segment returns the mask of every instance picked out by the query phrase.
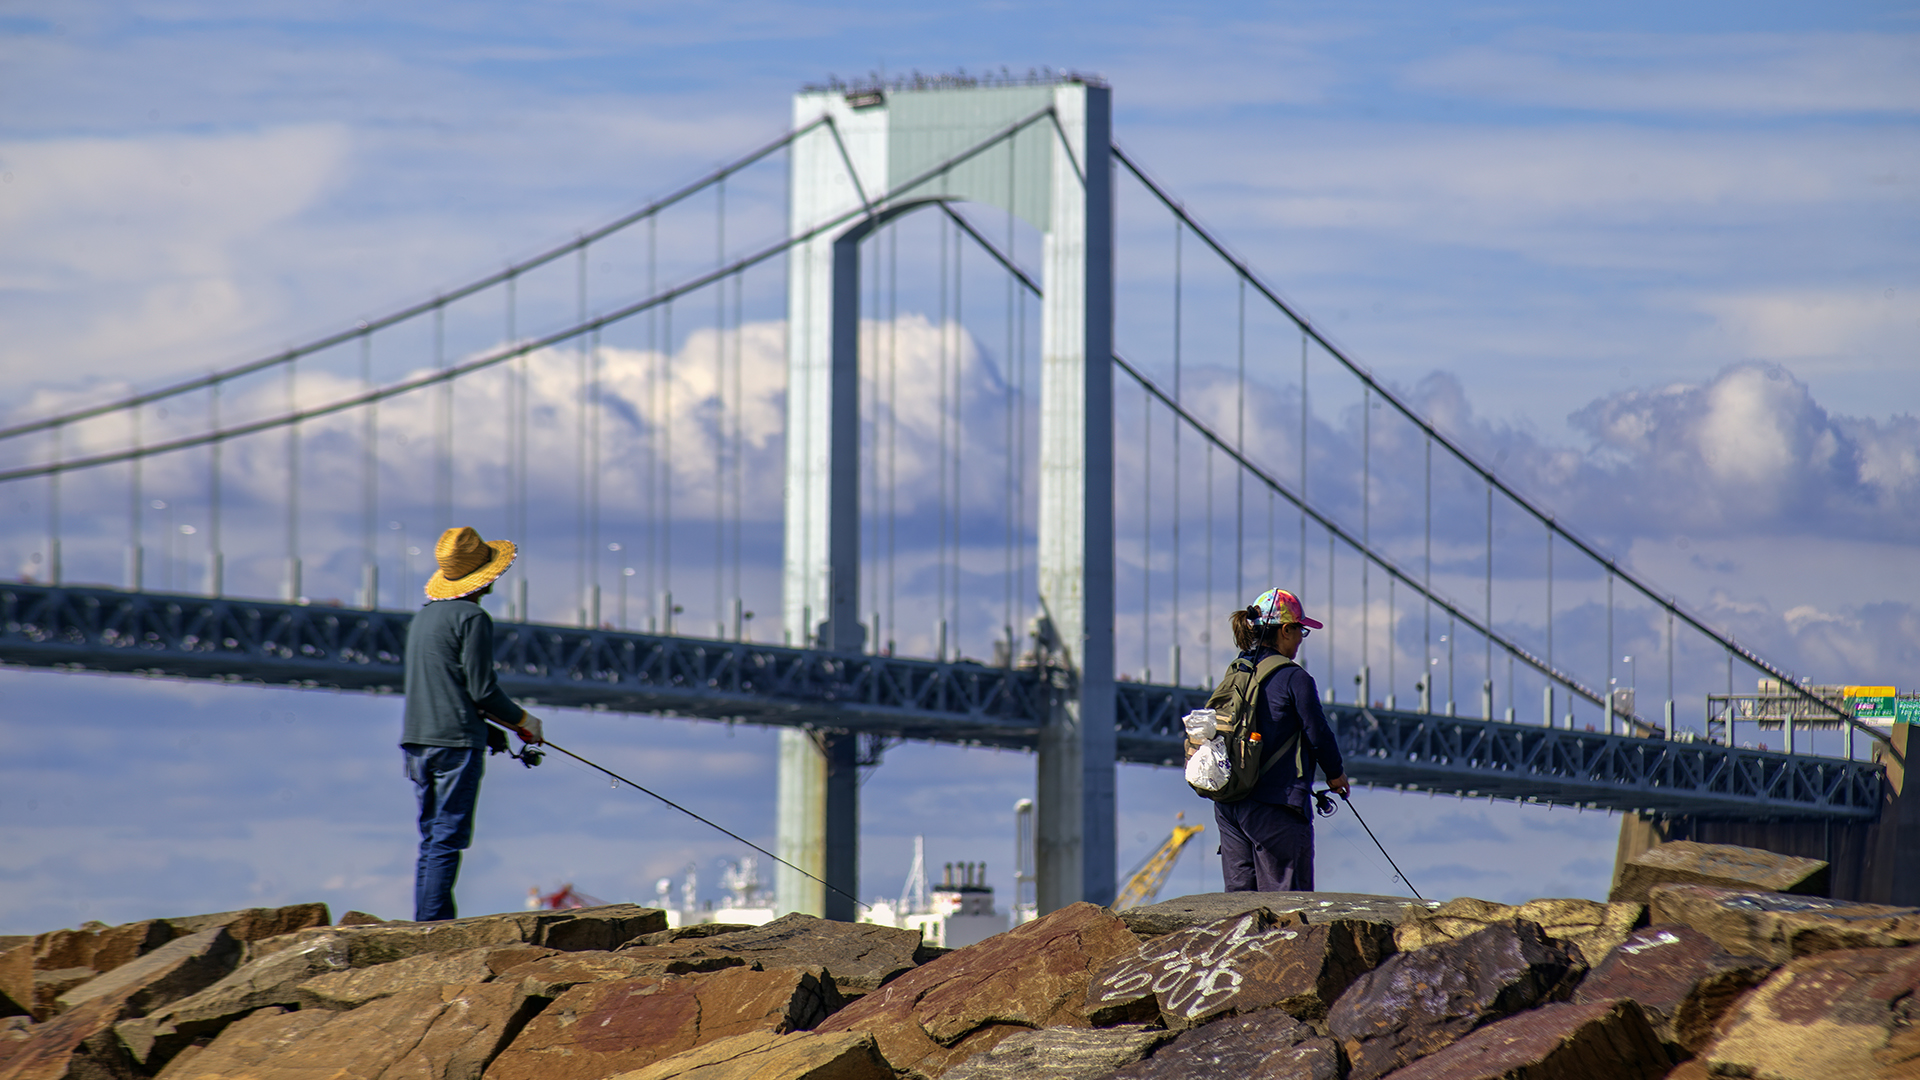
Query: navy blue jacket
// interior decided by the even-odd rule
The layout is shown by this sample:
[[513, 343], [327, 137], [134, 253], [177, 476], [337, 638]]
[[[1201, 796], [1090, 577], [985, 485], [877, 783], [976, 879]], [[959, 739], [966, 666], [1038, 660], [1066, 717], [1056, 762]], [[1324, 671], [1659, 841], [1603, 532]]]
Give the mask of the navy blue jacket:
[[472, 599], [431, 601], [411, 620], [405, 645], [404, 662], [405, 718], [402, 745], [485, 748], [487, 730], [478, 710], [482, 708], [504, 720], [517, 721], [524, 712], [497, 685], [494, 668], [493, 623], [489, 614]]
[[[1256, 704], [1256, 725], [1268, 756], [1278, 750], [1296, 732], [1303, 732], [1304, 776], [1295, 767], [1295, 754], [1290, 749], [1280, 761], [1274, 763], [1247, 797], [1258, 802], [1284, 805], [1306, 814], [1316, 764], [1328, 779], [1344, 775], [1343, 759], [1322, 709], [1319, 692], [1311, 675], [1296, 663], [1279, 668], [1260, 689]], [[1275, 650], [1261, 647], [1246, 655], [1256, 663], [1277, 654]]]

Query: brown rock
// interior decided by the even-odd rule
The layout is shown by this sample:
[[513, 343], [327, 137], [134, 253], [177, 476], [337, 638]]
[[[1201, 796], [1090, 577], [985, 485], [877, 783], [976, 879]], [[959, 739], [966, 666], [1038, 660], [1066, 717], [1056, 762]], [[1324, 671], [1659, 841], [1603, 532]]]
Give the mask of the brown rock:
[[1472, 898], [1459, 898], [1406, 921], [1395, 932], [1395, 942], [1400, 951], [1411, 951], [1431, 944], [1458, 939], [1493, 924], [1520, 918], [1540, 925], [1549, 937], [1575, 946], [1589, 966], [1597, 964], [1635, 928], [1646, 910], [1639, 902], [1603, 904], [1581, 899], [1539, 899], [1520, 905], [1505, 905]]
[[1133, 953], [1140, 943], [1117, 917], [1100, 907], [1082, 901], [911, 970], [829, 1017], [817, 1030], [824, 1032], [870, 1031], [874, 1035], [882, 1056], [897, 1070], [935, 1076], [955, 1062], [987, 1049], [1021, 1027], [1088, 1026], [1085, 997], [1092, 974]]
[[1329, 1010], [1328, 1029], [1342, 1044], [1351, 1062], [1350, 1080], [1372, 1080], [1451, 1043], [1485, 1023], [1548, 1001], [1563, 1000], [1586, 970], [1575, 949], [1547, 937], [1537, 924], [1517, 920], [1498, 924], [1459, 939], [1388, 957], [1379, 967], [1360, 976]]
[[275, 1015], [260, 1014], [232, 1025], [200, 1053], [182, 1058], [162, 1074], [171, 1080], [312, 1080], [322, 1077], [357, 1078], [418, 1077], [427, 1080], [478, 1080], [490, 1060], [514, 1037], [541, 1003], [510, 982], [420, 988], [374, 1002], [351, 1012], [302, 1011]]
[[90, 966], [98, 972], [104, 973], [149, 953], [182, 935], [175, 934], [173, 926], [166, 920], [153, 919], [129, 923], [98, 932], [96, 936]]
[[338, 1015], [329, 1011], [289, 1012], [283, 1009], [270, 1007], [260, 1010], [232, 1025], [207, 1047], [193, 1047], [183, 1052], [158, 1075], [169, 1080], [202, 1076], [248, 1076], [269, 1063], [285, 1059], [292, 1048], [308, 1035], [331, 1022]]
[[620, 1074], [608, 1080], [894, 1080], [894, 1074], [881, 1059], [871, 1036], [859, 1033], [777, 1035], [759, 1032], [743, 1034], [713, 1042], [637, 1070]]
[[350, 910], [338, 919], [335, 925], [342, 926], [376, 925], [386, 923], [387, 921], [371, 914], [356, 910]]
[[33, 946], [34, 966], [36, 971], [49, 971], [83, 967], [91, 969], [97, 935], [91, 930], [62, 929], [39, 934], [34, 939]]
[[556, 954], [551, 950], [514, 946], [482, 948], [447, 954], [428, 954], [373, 967], [325, 973], [310, 978], [293, 988], [300, 1006], [345, 1010], [353, 1009], [386, 997], [417, 988], [447, 984], [488, 982], [498, 973], [501, 960], [512, 966]]
[[217, 927], [225, 927], [234, 939], [243, 943], [251, 943], [315, 927], [324, 927], [330, 923], [329, 908], [323, 903], [302, 903], [275, 908], [253, 908], [203, 915], [170, 918], [164, 921], [172, 925], [174, 936], [183, 936]]
[[1131, 931], [1145, 938], [1218, 922], [1256, 909], [1265, 909], [1280, 917], [1296, 913], [1308, 924], [1345, 920], [1370, 921], [1394, 927], [1410, 917], [1440, 905], [1436, 902], [1366, 894], [1291, 891], [1287, 892], [1242, 892], [1197, 894], [1118, 912]]
[[255, 942], [249, 952], [249, 959], [258, 959], [317, 940], [330, 939], [343, 943], [347, 967], [368, 967], [427, 953], [446, 953], [487, 946], [526, 944], [566, 951], [615, 949], [640, 935], [665, 929], [665, 914], [660, 910], [625, 904], [558, 911], [519, 912], [426, 923], [387, 923], [348, 927], [319, 927]]
[[1341, 1051], [1333, 1040], [1317, 1035], [1313, 1029], [1278, 1010], [1267, 1010], [1214, 1022], [1182, 1033], [1173, 1041], [1157, 1049], [1149, 1059], [1118, 1070], [1111, 1080], [1217, 1080], [1221, 1078], [1255, 1078], [1259, 1080], [1339, 1080], [1342, 1075]]
[[1756, 957], [1734, 957], [1700, 932], [1679, 924], [1659, 924], [1636, 932], [1612, 952], [1585, 978], [1571, 1000], [1576, 1004], [1588, 1004], [1629, 997], [1640, 1005], [1657, 1036], [1689, 1055], [1697, 1054], [1712, 1037], [1714, 1024], [1738, 996], [1763, 981], [1776, 965]]
[[37, 971], [33, 972], [32, 1015], [36, 1020], [48, 1020], [61, 1012], [58, 1002], [60, 996], [90, 981], [98, 975], [89, 966]]
[[915, 952], [921, 942], [919, 932], [867, 923], [846, 923], [793, 913], [764, 925], [692, 942], [677, 942], [626, 950], [664, 958], [671, 956], [686, 960], [699, 956], [737, 957], [747, 963], [769, 968], [816, 965], [825, 967], [840, 987], [851, 992], [869, 992], [915, 966]]
[[1785, 855], [1761, 849], [1725, 844], [1707, 844], [1688, 841], [1673, 841], [1655, 846], [1622, 865], [1620, 879], [1610, 892], [1609, 900], [1646, 903], [1652, 886], [1663, 884], [1691, 884], [1748, 890], [1822, 896], [1828, 891], [1829, 867], [1825, 861]]
[[1638, 1006], [1628, 999], [1583, 1004], [1552, 1004], [1492, 1023], [1392, 1074], [1390, 1080], [1527, 1080], [1534, 1077], [1550, 1077], [1554, 1080], [1661, 1080], [1673, 1064]]
[[1920, 1048], [1912, 1043], [1920, 1006], [1920, 949], [1841, 949], [1793, 960], [1740, 1000], [1720, 1025], [1721, 1035], [1703, 1053], [1712, 1074], [1724, 1076], [1761, 1076], [1786, 1080], [1818, 1080], [1912, 1074]]
[[1096, 1023], [1157, 1017], [1170, 1027], [1181, 1028], [1219, 1017], [1275, 1007], [1302, 1019], [1323, 1019], [1331, 1003], [1362, 973], [1372, 969], [1392, 948], [1389, 930], [1382, 924], [1350, 920], [1327, 925], [1301, 925], [1296, 914], [1280, 920], [1262, 908], [1235, 917], [1149, 939], [1132, 955], [1098, 973], [1088, 993], [1088, 1015]]
[[0, 953], [0, 1016], [31, 1015], [35, 1005], [33, 956], [34, 950], [29, 938]]
[[248, 962], [201, 991], [118, 1026], [117, 1033], [135, 1060], [152, 1071], [194, 1040], [220, 1033], [227, 1025], [258, 1009], [275, 1006], [299, 1005], [298, 987], [315, 976], [348, 969], [346, 944], [336, 935], [303, 936], [304, 944]]
[[0, 1019], [0, 1041], [15, 1041], [22, 1040], [28, 1037], [34, 1025], [30, 1017], [21, 1015], [16, 1015]]
[[[573, 983], [609, 978], [636, 978], [655, 975], [688, 974], [751, 966], [751, 962], [738, 954], [713, 952], [700, 942], [675, 942], [658, 945], [623, 949], [614, 952], [586, 952], [567, 954], [528, 973], [529, 977], [550, 972]], [[564, 957], [578, 957], [578, 963], [569, 963]]]
[[754, 924], [697, 923], [643, 935], [631, 942], [627, 947], [634, 948], [668, 944], [685, 940], [707, 938], [756, 929]]
[[1695, 1058], [1679, 1064], [1666, 1074], [1665, 1080], [1710, 1080], [1711, 1075], [1704, 1059]]
[[63, 1012], [91, 1000], [109, 997], [126, 1001], [125, 1015], [140, 1016], [194, 994], [220, 980], [235, 968], [241, 955], [241, 947], [222, 926], [170, 941], [157, 949], [61, 994], [57, 1003]]
[[1137, 1024], [1105, 1029], [1055, 1028], [1014, 1033], [986, 1051], [959, 1063], [944, 1074], [946, 1080], [1093, 1080], [1111, 1075], [1117, 1069], [1139, 1061], [1157, 1045], [1171, 1037], [1167, 1031]]
[[1901, 946], [1920, 942], [1920, 908], [1894, 907], [1787, 894], [1744, 891], [1693, 885], [1657, 885], [1651, 889], [1650, 911], [1654, 923], [1684, 923], [1709, 936], [1734, 955], [1755, 955], [1778, 964], [1826, 950]]
[[0, 1080], [129, 1080], [138, 1075], [113, 1035], [112, 1025], [118, 1018], [125, 1002], [112, 997], [99, 997], [47, 1022], [36, 1024], [20, 1039], [0, 1040]]
[[761, 971], [740, 967], [704, 976], [671, 976], [581, 984], [566, 991], [529, 1024], [487, 1070], [488, 1080], [597, 1080], [618, 1072], [638, 1069], [715, 1040], [750, 1032], [780, 1034], [813, 1026], [839, 1004], [828, 980], [824, 985], [818, 969]]

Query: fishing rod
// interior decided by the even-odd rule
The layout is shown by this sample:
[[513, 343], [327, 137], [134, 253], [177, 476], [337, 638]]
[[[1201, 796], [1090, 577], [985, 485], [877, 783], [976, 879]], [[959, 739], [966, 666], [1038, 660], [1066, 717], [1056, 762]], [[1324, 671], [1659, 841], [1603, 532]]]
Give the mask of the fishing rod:
[[[544, 738], [539, 745], [558, 752], [606, 775], [618, 783], [623, 783], [716, 830], [759, 853], [865, 908], [872, 907], [843, 890], [808, 872], [711, 820], [593, 761]], [[508, 749], [509, 755], [521, 761], [524, 767], [532, 767], [539, 764], [544, 754], [534, 745], [526, 745], [518, 752]]]
[[[1345, 793], [1340, 793], [1340, 797], [1354, 813], [1356, 818], [1392, 867], [1397, 877], [1418, 899], [1425, 900], [1400, 870]], [[1322, 789], [1313, 792], [1318, 814], [1324, 817], [1334, 816], [1338, 808], [1332, 800], [1332, 793], [1330, 789]]]

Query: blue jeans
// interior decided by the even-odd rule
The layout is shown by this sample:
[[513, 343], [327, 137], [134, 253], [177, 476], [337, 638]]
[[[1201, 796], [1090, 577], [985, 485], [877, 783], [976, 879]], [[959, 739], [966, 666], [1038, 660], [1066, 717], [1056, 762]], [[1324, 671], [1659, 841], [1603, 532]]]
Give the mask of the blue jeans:
[[414, 921], [431, 921], [456, 918], [453, 890], [461, 859], [460, 852], [471, 845], [474, 812], [484, 767], [485, 750], [476, 748], [403, 745], [406, 775], [415, 785], [419, 808], [418, 821], [421, 839], [416, 869]]
[[1225, 891], [1310, 891], [1314, 890], [1314, 840], [1311, 820], [1283, 805], [1260, 802], [1250, 798], [1232, 803], [1215, 803], [1215, 812]]

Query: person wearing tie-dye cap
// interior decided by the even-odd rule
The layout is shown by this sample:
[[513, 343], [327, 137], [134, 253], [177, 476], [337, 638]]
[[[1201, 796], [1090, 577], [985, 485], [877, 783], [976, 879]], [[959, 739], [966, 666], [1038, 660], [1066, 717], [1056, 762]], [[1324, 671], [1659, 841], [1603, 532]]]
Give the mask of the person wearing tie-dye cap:
[[1226, 891], [1305, 891], [1314, 889], [1314, 839], [1309, 797], [1316, 768], [1326, 776], [1328, 788], [1344, 796], [1349, 792], [1343, 760], [1321, 706], [1319, 691], [1312, 676], [1293, 659], [1307, 636], [1323, 624], [1306, 617], [1298, 597], [1282, 588], [1271, 588], [1251, 604], [1230, 614], [1230, 623], [1239, 652], [1256, 664], [1277, 654], [1291, 661], [1274, 671], [1256, 693], [1254, 726], [1269, 754], [1299, 733], [1303, 755], [1286, 754], [1264, 767], [1260, 781], [1244, 799], [1214, 805]]

